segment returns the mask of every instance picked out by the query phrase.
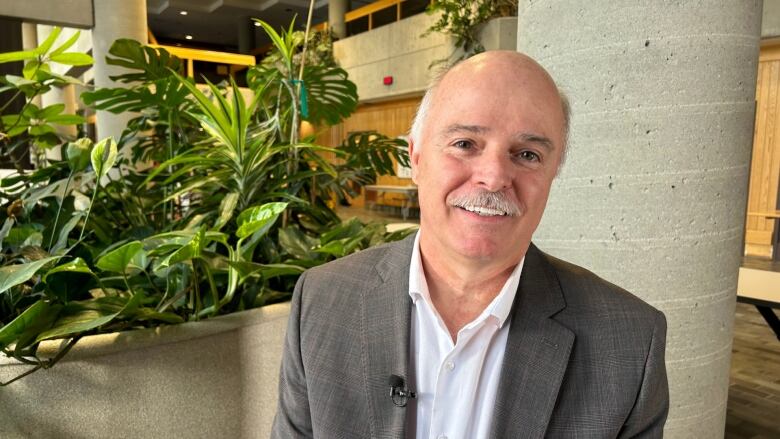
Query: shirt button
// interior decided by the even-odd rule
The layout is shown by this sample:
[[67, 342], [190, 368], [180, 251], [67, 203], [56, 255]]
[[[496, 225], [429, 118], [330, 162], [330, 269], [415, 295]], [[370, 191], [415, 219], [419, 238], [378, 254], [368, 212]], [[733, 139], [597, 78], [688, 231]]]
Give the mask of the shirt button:
[[[447, 361], [445, 364], [446, 369], [450, 371], [451, 371], [454, 369], [455, 365], [452, 361]], [[446, 437], [444, 437], [440, 436], [440, 439], [446, 439]]]

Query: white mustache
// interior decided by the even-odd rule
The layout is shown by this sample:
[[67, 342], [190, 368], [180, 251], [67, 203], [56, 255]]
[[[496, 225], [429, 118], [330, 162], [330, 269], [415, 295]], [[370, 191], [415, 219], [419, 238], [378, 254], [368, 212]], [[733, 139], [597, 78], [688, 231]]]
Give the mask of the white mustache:
[[471, 210], [480, 208], [485, 209], [494, 210], [502, 212], [508, 216], [518, 216], [521, 212], [519, 207], [503, 192], [478, 191], [470, 194], [456, 196], [449, 200], [449, 205]]

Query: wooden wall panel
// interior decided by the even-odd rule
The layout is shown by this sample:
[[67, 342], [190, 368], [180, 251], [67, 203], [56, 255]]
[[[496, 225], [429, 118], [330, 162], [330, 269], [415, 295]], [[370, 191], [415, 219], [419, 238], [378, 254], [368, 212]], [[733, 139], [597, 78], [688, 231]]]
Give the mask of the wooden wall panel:
[[771, 242], [774, 220], [751, 213], [774, 211], [776, 207], [780, 177], [780, 46], [770, 46], [761, 48], [759, 64], [756, 95], [757, 105], [749, 190], [745, 241], [749, 252], [765, 256], [771, 253]]
[[[321, 132], [316, 139], [320, 144], [328, 146], [339, 146], [350, 132], [373, 130], [390, 137], [406, 135], [413, 119], [420, 101], [420, 97], [416, 97], [386, 102], [360, 105], [356, 112], [348, 120]], [[413, 185], [411, 179], [386, 176], [378, 177], [377, 184], [396, 185]], [[362, 196], [352, 201], [353, 205], [361, 206], [363, 203]], [[391, 199], [392, 195], [388, 194], [387, 199]]]

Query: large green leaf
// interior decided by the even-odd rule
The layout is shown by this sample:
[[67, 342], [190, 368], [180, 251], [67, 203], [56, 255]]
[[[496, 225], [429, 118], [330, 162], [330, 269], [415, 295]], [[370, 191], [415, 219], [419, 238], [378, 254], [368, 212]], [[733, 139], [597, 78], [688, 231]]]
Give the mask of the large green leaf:
[[299, 275], [305, 270], [303, 267], [289, 264], [264, 264], [242, 261], [231, 261], [227, 263], [238, 271], [240, 278], [240, 282], [242, 282], [248, 277], [254, 275], [259, 275], [266, 279], [280, 276], [291, 275]]
[[73, 142], [69, 142], [66, 147], [66, 154], [67, 162], [72, 172], [80, 172], [87, 168], [91, 159], [91, 150], [94, 143], [88, 138], [82, 138]]
[[[335, 66], [305, 65], [304, 70], [302, 93], [306, 94], [308, 116], [304, 118], [315, 125], [327, 124], [334, 125], [345, 119], [355, 111], [358, 101], [357, 86], [348, 79], [348, 74], [344, 69]], [[288, 81], [273, 67], [261, 65], [250, 68], [247, 77], [250, 88], [263, 91], [267, 100], [271, 102], [278, 99], [283, 106], [287, 107], [291, 105], [290, 93], [283, 90], [281, 95], [277, 95], [278, 87], [269, 87], [268, 84], [280, 81]]]
[[61, 125], [74, 125], [86, 123], [86, 119], [82, 116], [74, 114], [60, 114], [46, 119], [46, 122]]
[[150, 82], [148, 86], [129, 88], [104, 88], [82, 93], [81, 98], [88, 105], [93, 105], [98, 109], [110, 111], [117, 114], [130, 111], [135, 112], [147, 111], [151, 108], [176, 108], [187, 105], [188, 90], [175, 77], [171, 76]]
[[76, 31], [66, 42], [61, 45], [54, 50], [50, 52], [49, 56], [52, 57], [63, 53], [77, 42], [79, 37], [80, 37], [81, 31]]
[[135, 294], [130, 297], [112, 296], [103, 297], [80, 302], [72, 302], [63, 308], [58, 319], [50, 329], [39, 334], [36, 338], [36, 342], [45, 340], [70, 336], [89, 331], [110, 322], [120, 315], [133, 312], [139, 305], [143, 297], [143, 294]]
[[294, 48], [289, 37], [291, 36], [291, 31], [285, 33], [283, 28], [281, 35], [269, 24], [262, 20], [255, 19], [253, 20], [262, 27], [271, 40], [276, 49], [281, 53], [283, 61], [289, 66], [292, 61], [292, 59]]
[[183, 323], [184, 319], [179, 315], [169, 312], [158, 312], [152, 309], [144, 307], [137, 310], [134, 316], [134, 319], [140, 321], [155, 321], [173, 324]]
[[2, 228], [0, 228], [0, 252], [3, 248], [3, 243], [5, 239], [8, 235], [12, 228], [15, 222], [13, 218], [9, 216], [4, 222]]
[[119, 39], [114, 42], [109, 50], [110, 56], [105, 59], [109, 65], [116, 65], [135, 72], [112, 76], [112, 80], [126, 83], [137, 82], [149, 82], [170, 77], [173, 70], [179, 72], [183, 71], [183, 64], [180, 59], [172, 55], [164, 49], [145, 46], [137, 41], [130, 39]]
[[9, 265], [0, 267], [0, 294], [15, 286], [25, 282], [32, 278], [36, 273], [39, 270], [49, 262], [59, 259], [59, 256], [54, 256], [41, 259], [36, 261], [23, 264]]
[[161, 261], [155, 268], [155, 272], [169, 267], [177, 263], [193, 259], [199, 257], [204, 243], [204, 231], [202, 230], [197, 233], [193, 234], [187, 242], [182, 245], [172, 253]]
[[59, 36], [63, 29], [59, 27], [53, 27], [44, 42], [40, 44], [37, 48], [33, 49], [33, 51], [35, 54], [40, 56], [46, 54], [51, 48], [56, 40]]
[[36, 58], [36, 54], [32, 51], [15, 51], [13, 52], [0, 53], [0, 63], [14, 62], [21, 61], [31, 60]]
[[62, 307], [61, 305], [53, 305], [43, 300], [40, 300], [29, 307], [11, 322], [0, 328], [0, 348], [4, 349], [10, 344], [15, 342], [25, 333], [35, 328], [47, 329], [56, 318]]
[[147, 255], [143, 248], [143, 244], [139, 241], [132, 241], [117, 248], [106, 254], [97, 260], [96, 267], [104, 271], [108, 271], [128, 274], [134, 271], [144, 269], [147, 264]]
[[91, 162], [96, 174], [98, 181], [107, 174], [110, 169], [115, 163], [118, 153], [116, 144], [112, 138], [108, 137], [97, 143], [91, 151]]
[[72, 52], [67, 53], [62, 53], [50, 56], [51, 61], [66, 65], [75, 66], [91, 65], [95, 61], [92, 57], [86, 54], [82, 53]]
[[240, 194], [236, 192], [230, 192], [224, 197], [220, 203], [219, 216], [217, 221], [213, 229], [218, 230], [228, 223], [231, 218], [232, 218], [240, 197]]
[[306, 66], [304, 70], [304, 85], [308, 95], [308, 104], [309, 116], [305, 119], [316, 125], [325, 124], [334, 125], [349, 117], [356, 109], [358, 101], [357, 86], [348, 79], [348, 74], [345, 70], [338, 67], [312, 66]]
[[39, 61], [36, 58], [25, 63], [24, 68], [23, 66], [22, 74], [24, 78], [29, 80], [33, 80], [36, 74], [40, 69], [44, 68], [45, 64], [43, 64]]
[[319, 256], [311, 250], [319, 244], [319, 239], [307, 235], [302, 232], [296, 227], [291, 226], [279, 230], [279, 243], [286, 252], [295, 258], [305, 260], [315, 259]]
[[238, 230], [236, 232], [236, 236], [243, 239], [265, 228], [266, 232], [278, 217], [287, 207], [290, 203], [282, 202], [273, 202], [258, 206], [252, 207], [245, 210], [237, 217]]
[[46, 282], [49, 276], [56, 273], [65, 272], [72, 272], [90, 274], [94, 274], [82, 258], [77, 258], [73, 260], [61, 265], [59, 265], [47, 271], [43, 277], [43, 281]]
[[193, 112], [192, 116], [198, 120], [205, 131], [222, 143], [235, 154], [241, 150], [246, 134], [246, 128], [250, 115], [245, 109], [243, 99], [233, 82], [234, 88], [233, 100], [229, 103], [222, 95], [219, 89], [208, 81], [207, 83], [215, 100], [216, 104], [189, 80], [176, 75], [182, 85], [188, 89], [198, 105], [200, 112]]
[[61, 113], [65, 110], [65, 104], [53, 104], [40, 109], [36, 112], [35, 117], [38, 119], [47, 119]]

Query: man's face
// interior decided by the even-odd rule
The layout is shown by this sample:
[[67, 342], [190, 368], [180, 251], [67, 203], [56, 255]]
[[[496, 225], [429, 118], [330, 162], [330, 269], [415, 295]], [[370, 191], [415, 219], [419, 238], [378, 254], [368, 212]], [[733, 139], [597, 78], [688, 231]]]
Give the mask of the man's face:
[[534, 65], [529, 68], [520, 68], [511, 62], [494, 62], [489, 58], [484, 62], [478, 62], [448, 73], [436, 89], [420, 139], [413, 139], [410, 147], [413, 177], [418, 186], [421, 215], [421, 239], [424, 252], [436, 253], [440, 256], [482, 261], [491, 264], [516, 264], [525, 253], [532, 235], [540, 220], [562, 155], [563, 141], [563, 115], [558, 94], [548, 77]]

